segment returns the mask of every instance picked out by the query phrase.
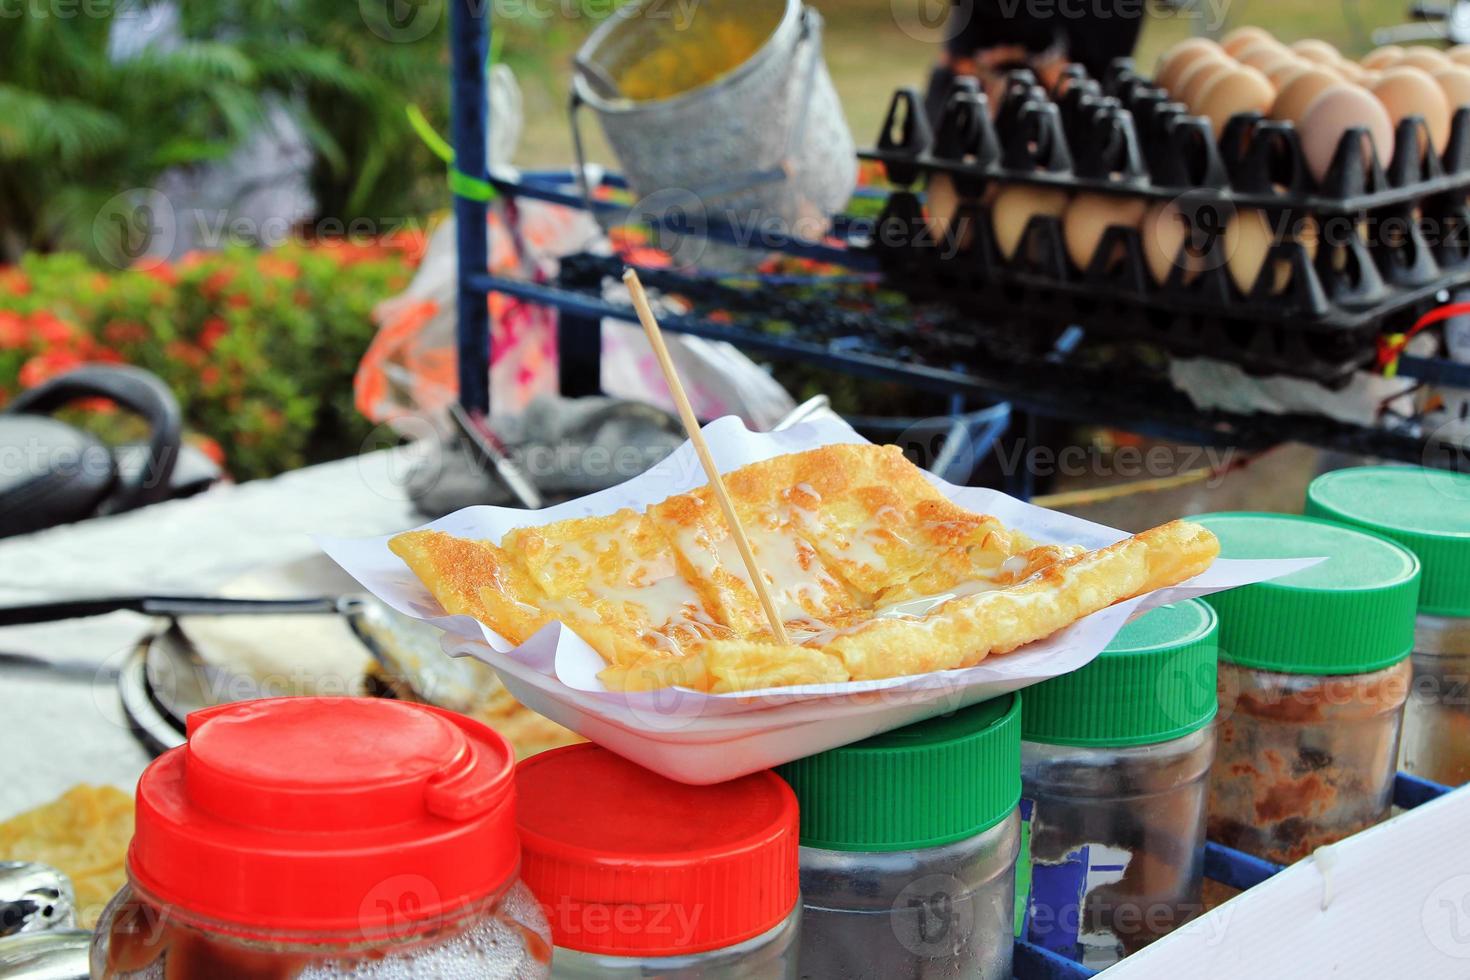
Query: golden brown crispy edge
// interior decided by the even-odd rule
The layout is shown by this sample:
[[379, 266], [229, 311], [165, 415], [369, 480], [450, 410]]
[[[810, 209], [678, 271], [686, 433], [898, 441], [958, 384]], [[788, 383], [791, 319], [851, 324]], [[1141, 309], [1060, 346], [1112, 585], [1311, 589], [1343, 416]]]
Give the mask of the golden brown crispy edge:
[[[878, 618], [837, 636], [823, 647], [822, 653], [840, 660], [851, 680], [875, 679], [972, 666], [992, 654], [1004, 653], [1046, 637], [1085, 616], [1123, 600], [1183, 581], [1206, 570], [1219, 551], [1214, 535], [1200, 526], [1177, 520], [1107, 547], [1056, 562], [1016, 586], [954, 598], [919, 618]], [[770, 685], [753, 666], [780, 662], [784, 655], [808, 661], [811, 650], [801, 647], [764, 647], [754, 665], [743, 663], [744, 648], [717, 641], [706, 648], [705, 657], [715, 690], [741, 690]]]
[[421, 530], [400, 533], [389, 540], [389, 547], [425, 585], [448, 614], [473, 616], [515, 643], [522, 643], [553, 618], [538, 605], [545, 597], [512, 556], [488, 541], [464, 539], [439, 531]]

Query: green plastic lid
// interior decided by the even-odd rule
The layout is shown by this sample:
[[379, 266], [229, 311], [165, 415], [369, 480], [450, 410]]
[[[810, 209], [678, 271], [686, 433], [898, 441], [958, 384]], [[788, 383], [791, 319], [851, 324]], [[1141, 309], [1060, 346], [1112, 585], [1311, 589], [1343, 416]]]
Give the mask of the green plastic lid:
[[1409, 654], [1413, 641], [1420, 571], [1418, 559], [1403, 547], [1371, 533], [1308, 517], [1258, 513], [1222, 513], [1192, 518], [1219, 537], [1222, 558], [1242, 559], [1304, 557], [1326, 557], [1324, 562], [1281, 578], [1205, 596], [1220, 617], [1220, 659], [1231, 663], [1285, 673], [1332, 675], [1370, 672], [1393, 665]]
[[1157, 743], [1189, 734], [1207, 726], [1216, 715], [1218, 703], [1216, 689], [1218, 620], [1212, 608], [1196, 599], [1154, 609], [1127, 624], [1096, 659], [1076, 671], [1043, 682], [1026, 690], [1021, 735], [1027, 741], [1076, 746], [1128, 746]]
[[1307, 491], [1306, 510], [1307, 515], [1362, 527], [1393, 539], [1413, 551], [1423, 565], [1419, 604], [1419, 611], [1436, 616], [1470, 617], [1470, 475], [1408, 466], [1370, 466], [1333, 471], [1316, 478]]
[[793, 787], [800, 805], [801, 845], [834, 850], [891, 851], [938, 846], [976, 835], [1003, 820], [1020, 800], [1020, 698], [1014, 693], [784, 765], [776, 770]]

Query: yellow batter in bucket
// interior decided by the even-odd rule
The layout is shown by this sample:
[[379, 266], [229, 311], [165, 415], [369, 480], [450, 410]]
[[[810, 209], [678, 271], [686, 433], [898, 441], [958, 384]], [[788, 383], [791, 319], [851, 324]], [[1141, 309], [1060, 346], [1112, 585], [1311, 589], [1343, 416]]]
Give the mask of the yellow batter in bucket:
[[663, 44], [644, 53], [617, 73], [616, 80], [622, 95], [636, 102], [669, 98], [707, 84], [730, 72], [755, 54], [768, 35], [758, 34], [750, 25], [731, 18], [696, 17], [686, 30], [669, 33]]

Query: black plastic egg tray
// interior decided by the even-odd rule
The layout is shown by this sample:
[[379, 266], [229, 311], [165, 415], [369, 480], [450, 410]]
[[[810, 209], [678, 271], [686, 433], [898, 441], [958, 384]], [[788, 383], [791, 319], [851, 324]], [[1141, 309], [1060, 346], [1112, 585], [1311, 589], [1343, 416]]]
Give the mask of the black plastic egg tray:
[[[1406, 327], [1470, 277], [1470, 107], [1457, 111], [1445, 154], [1420, 156], [1423, 122], [1414, 116], [1400, 123], [1397, 153], [1385, 168], [1368, 149], [1359, 128], [1346, 134], [1322, 183], [1312, 181], [1292, 126], [1245, 113], [1230, 120], [1217, 144], [1208, 125], [1132, 72], [1125, 61], [1102, 84], [1070, 68], [1054, 100], [1027, 71], [1012, 72], [993, 120], [985, 96], [966, 86], [952, 92], [937, 128], [931, 133], [915, 91], [896, 92], [872, 158], [881, 161], [895, 190], [878, 222], [872, 245], [891, 284], [917, 298], [942, 300], [979, 316], [1011, 303], [1118, 337], [1157, 343], [1175, 353], [1204, 355], [1232, 362], [1254, 373], [1281, 373], [1333, 383], [1372, 363], [1380, 336]], [[996, 243], [984, 194], [998, 182], [1171, 201], [1189, 221], [1192, 275], [1177, 260], [1165, 282], [1155, 282], [1146, 265], [1139, 230], [1115, 226], [1104, 234], [1087, 268], [1077, 269], [1067, 256], [1057, 218], [1034, 216], [1009, 260]], [[1287, 235], [1274, 243], [1251, 290], [1241, 291], [1228, 272], [1222, 231], [1236, 207], [1260, 207], [1274, 228], [1311, 221], [1318, 231], [1315, 257]], [[961, 203], [949, 226], [955, 233], [926, 234], [919, 188], [938, 174], [948, 175]], [[1290, 270], [1283, 286], [1276, 276], [1281, 262]]]
[[1421, 117], [1406, 117], [1397, 127], [1393, 159], [1383, 162], [1371, 149], [1366, 128], [1358, 127], [1346, 131], [1321, 182], [1309, 173], [1294, 124], [1253, 113], [1236, 114], [1216, 141], [1207, 118], [1195, 115], [1135, 71], [1129, 59], [1118, 59], [1103, 80], [1089, 78], [1080, 66], [1069, 66], [1050, 93], [1025, 69], [1010, 71], [994, 117], [976, 110], [989, 106], [972, 79], [958, 79], [936, 128], [931, 129], [916, 91], [902, 88], [893, 95], [876, 147], [861, 155], [883, 162], [893, 183], [907, 186], [936, 169], [981, 180], [1017, 180], [1065, 189], [1170, 199], [1189, 192], [1207, 191], [1231, 205], [1276, 209], [1285, 207], [1321, 214], [1355, 213], [1393, 205], [1419, 205], [1426, 197], [1470, 189], [1470, 106], [1457, 109], [1443, 153], [1422, 153], [1428, 135]]

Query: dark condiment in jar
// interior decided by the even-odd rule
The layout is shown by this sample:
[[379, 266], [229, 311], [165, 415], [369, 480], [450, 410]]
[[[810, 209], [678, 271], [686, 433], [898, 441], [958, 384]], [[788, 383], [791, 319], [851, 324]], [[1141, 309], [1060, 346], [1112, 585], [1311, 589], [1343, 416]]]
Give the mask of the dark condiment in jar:
[[1325, 557], [1324, 562], [1282, 578], [1205, 597], [1220, 616], [1219, 714], [1208, 827], [1210, 839], [1284, 865], [1384, 820], [1389, 814], [1400, 737], [1411, 672], [1409, 657], [1420, 573], [1418, 559], [1400, 546], [1371, 534], [1307, 518], [1269, 514], [1220, 514], [1198, 519], [1220, 538], [1223, 558]]
[[1190, 920], [1202, 911], [1206, 805], [1214, 737], [1217, 618], [1208, 605], [1192, 600], [1152, 610], [1125, 626], [1098, 658], [1075, 672], [1040, 683], [1023, 694], [1022, 807], [1030, 820], [1030, 882], [1025, 935], [1032, 943], [1102, 970]]

